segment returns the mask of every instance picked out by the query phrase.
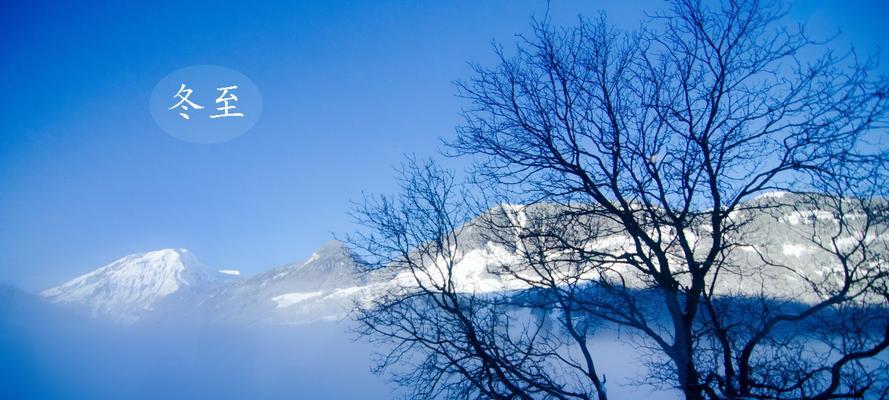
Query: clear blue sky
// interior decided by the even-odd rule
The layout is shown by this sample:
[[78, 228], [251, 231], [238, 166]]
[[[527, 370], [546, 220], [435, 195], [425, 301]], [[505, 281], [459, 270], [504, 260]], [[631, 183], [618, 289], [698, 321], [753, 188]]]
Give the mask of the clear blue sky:
[[[545, 1], [472, 2], [352, 1], [280, 2], [183, 1], [135, 5], [130, 2], [17, 2], [4, 4], [0, 17], [0, 74], [3, 80], [0, 116], [0, 282], [35, 291], [93, 269], [126, 254], [168, 247], [186, 247], [211, 266], [240, 269], [248, 274], [305, 258], [332, 234], [350, 231], [349, 201], [359, 199], [362, 191], [390, 193], [394, 188], [392, 168], [404, 154], [433, 155], [440, 137], [451, 137], [461, 104], [451, 82], [469, 75], [468, 61], [491, 61], [490, 41], [512, 43], [514, 34], [527, 31], [530, 17], [544, 15]], [[149, 113], [148, 98], [155, 84], [171, 71], [194, 64], [214, 64], [233, 68], [251, 77], [263, 94], [263, 116], [249, 134], [223, 144], [201, 145], [176, 140], [159, 129]], [[889, 38], [886, 1], [804, 1], [794, 7], [791, 18], [808, 22], [817, 33], [840, 27], [845, 33], [837, 45], [852, 43], [869, 52]], [[636, 0], [630, 1], [553, 1], [550, 12], [557, 24], [604, 9], [617, 24], [632, 26], [647, 12], [663, 6], [661, 1]]]

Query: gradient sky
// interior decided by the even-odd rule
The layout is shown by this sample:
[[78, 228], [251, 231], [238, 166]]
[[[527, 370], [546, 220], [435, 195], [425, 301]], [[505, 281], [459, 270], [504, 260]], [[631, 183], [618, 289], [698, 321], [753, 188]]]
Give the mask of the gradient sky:
[[[265, 3], [224, 1], [130, 4], [126, 2], [73, 2], [6, 2], [0, 15], [0, 76], [3, 80], [0, 116], [0, 282], [31, 290], [43, 289], [132, 253], [168, 247], [186, 247], [214, 268], [237, 268], [248, 274], [307, 258], [318, 245], [353, 228], [346, 212], [362, 191], [388, 193], [394, 190], [393, 169], [404, 154], [433, 155], [441, 137], [452, 137], [461, 105], [452, 81], [469, 76], [468, 61], [491, 62], [491, 40], [511, 44], [515, 33], [527, 32], [530, 18], [546, 13], [545, 1], [436, 2], [390, 1], [368, 2], [334, 1]], [[212, 64], [230, 67], [252, 78], [264, 97], [263, 117], [248, 134], [223, 144], [203, 145], [182, 142], [164, 133], [153, 121], [148, 108], [149, 94], [158, 81], [174, 70], [194, 64]], [[791, 20], [807, 22], [816, 34], [839, 28], [844, 32], [835, 46], [855, 45], [870, 53], [889, 38], [886, 1], [801, 1], [792, 8]], [[592, 15], [602, 8], [620, 26], [633, 27], [644, 15], [663, 6], [661, 0], [552, 2], [550, 14], [556, 23], [571, 23], [578, 14]], [[881, 71], [886, 73], [889, 58], [883, 54]]]

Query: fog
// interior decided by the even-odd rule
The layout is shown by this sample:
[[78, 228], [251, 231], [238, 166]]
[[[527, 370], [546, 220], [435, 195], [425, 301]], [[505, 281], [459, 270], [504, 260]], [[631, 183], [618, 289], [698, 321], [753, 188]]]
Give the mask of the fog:
[[[198, 320], [130, 325], [126, 326], [83, 317], [11, 288], [3, 288], [0, 292], [0, 391], [5, 399], [370, 399], [387, 399], [401, 397], [405, 394], [384, 377], [370, 373], [375, 347], [357, 338], [349, 329], [350, 322], [321, 322], [287, 327], [260, 325], [248, 326], [224, 325]], [[609, 382], [609, 393], [616, 398], [677, 398], [674, 392], [651, 393], [649, 388], [634, 385], [632, 378], [638, 376], [638, 366], [629, 355], [635, 352], [629, 344], [620, 344], [611, 335], [597, 341], [598, 357]]]
[[85, 319], [17, 295], [10, 299], [8, 295], [0, 304], [2, 320], [0, 327], [0, 389], [7, 399], [191, 399], [202, 398], [225, 399], [363, 398], [376, 399], [391, 398], [393, 388], [384, 379], [369, 372], [371, 348], [366, 344], [352, 341], [344, 323], [319, 323], [291, 327], [222, 325], [196, 321], [121, 326], [96, 320]]

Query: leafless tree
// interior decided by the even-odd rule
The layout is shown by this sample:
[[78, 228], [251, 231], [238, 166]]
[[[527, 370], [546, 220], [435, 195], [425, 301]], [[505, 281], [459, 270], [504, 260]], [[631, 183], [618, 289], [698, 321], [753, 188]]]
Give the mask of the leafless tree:
[[[578, 341], [573, 343], [558, 332], [547, 329], [545, 320], [530, 318], [525, 313], [524, 302], [509, 293], [480, 293], [460, 286], [468, 283], [455, 276], [455, 268], [464, 255], [460, 246], [479, 226], [468, 223], [470, 213], [462, 193], [457, 191], [452, 174], [432, 164], [410, 161], [404, 166], [401, 183], [404, 192], [396, 200], [384, 197], [367, 198], [354, 210], [356, 219], [369, 228], [369, 233], [353, 235], [348, 241], [362, 250], [369, 274], [379, 274], [375, 295], [368, 303], [359, 305], [356, 315], [362, 333], [391, 346], [380, 359], [379, 368], [394, 370], [397, 381], [413, 389], [409, 398], [424, 399], [446, 395], [450, 398], [530, 399], [535, 398], [570, 399], [607, 399], [603, 381], [597, 373], [591, 360], [579, 365], [570, 356], [571, 345], [586, 345], [586, 335], [577, 336]], [[576, 328], [576, 321], [568, 325]]]
[[[853, 53], [838, 55], [809, 38], [802, 28], [788, 29], [779, 24], [786, 11], [783, 4], [740, 0], [707, 4], [694, 0], [673, 0], [669, 11], [652, 17], [644, 29], [623, 34], [610, 27], [603, 16], [562, 30], [540, 22], [512, 53], [497, 47], [498, 65], [476, 68], [475, 77], [458, 85], [470, 104], [452, 151], [478, 160], [472, 176], [485, 195], [482, 215], [468, 223], [471, 209], [453, 189], [452, 177], [430, 167], [412, 168], [405, 178], [403, 202], [370, 201], [357, 211], [361, 221], [378, 235], [355, 241], [377, 257], [375, 266], [411, 272], [415, 288], [387, 294], [358, 312], [366, 329], [398, 344], [385, 366], [421, 347], [421, 367], [402, 377], [431, 397], [441, 388], [465, 398], [580, 398], [606, 395], [595, 367], [595, 349], [586, 341], [599, 321], [635, 334], [649, 352], [647, 382], [679, 388], [686, 398], [834, 398], [887, 397], [887, 364], [876, 356], [889, 347], [886, 152], [885, 144], [889, 83]], [[481, 295], [457, 288], [453, 275], [468, 228], [484, 242], [496, 243], [517, 255], [490, 270], [526, 289], [527, 295]], [[811, 253], [800, 263], [774, 251], [777, 233]], [[512, 318], [520, 310], [544, 311], [549, 318]], [[543, 328], [553, 319], [561, 329], [550, 333]], [[790, 227], [773, 234], [768, 226]], [[525, 205], [488, 208], [493, 203]], [[533, 321], [519, 328], [509, 323]]]

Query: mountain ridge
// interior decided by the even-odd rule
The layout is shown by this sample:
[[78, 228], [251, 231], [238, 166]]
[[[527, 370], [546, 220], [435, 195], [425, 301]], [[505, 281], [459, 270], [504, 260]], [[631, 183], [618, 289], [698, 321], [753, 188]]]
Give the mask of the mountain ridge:
[[[43, 292], [44, 296], [55, 302], [85, 303], [96, 314], [132, 322], [147, 314], [173, 315], [252, 323], [280, 323], [289, 324], [344, 318], [356, 301], [369, 301], [385, 291], [417, 285], [408, 271], [384, 270], [369, 274], [361, 273], [362, 261], [344, 244], [334, 240], [324, 244], [304, 261], [283, 265], [249, 277], [234, 278], [231, 274], [213, 273], [185, 249], [170, 249], [127, 256], [113, 263]], [[832, 216], [822, 210], [776, 204], [794, 202], [795, 194], [777, 193], [752, 199], [749, 208], [738, 211], [731, 218], [750, 218], [743, 239], [746, 244], [734, 250], [730, 260], [742, 269], [754, 269], [760, 254], [768, 254], [775, 260], [794, 266], [808, 276], [828, 276], [834, 267], [797, 233], [817, 221], [830, 225]], [[515, 250], [521, 243], [509, 243], [511, 231], [502, 236], [503, 242], [494, 243], [487, 238], [481, 218], [499, 218], [494, 210], [468, 221], [460, 236], [462, 250], [453, 272], [457, 290], [476, 293], [523, 289], [522, 281], [492, 272], [497, 266], [517, 261]], [[149, 301], [137, 296], [132, 302], [114, 302], [103, 296], [96, 279], [115, 277], [107, 272], [117, 263], [130, 264], [147, 257], [153, 259], [174, 259], [187, 266], [185, 278], [148, 286], [156, 291]], [[772, 274], [766, 282], [755, 274], [739, 270], [737, 274], [725, 274], [721, 286], [726, 295], [751, 295], [763, 290], [770, 296], [796, 298], [805, 294], [805, 283], [793, 274]], [[503, 205], [503, 218], [513, 219], [523, 229], [532, 229], [537, 214], [559, 212], [553, 205], [540, 204], [531, 206]], [[617, 230], [587, 244], [599, 250], [619, 251], [630, 242]], [[706, 225], [690, 233], [706, 247]], [[645, 287], [644, 278], [631, 277], [632, 271], [623, 271], [631, 278], [626, 282], [631, 286]], [[878, 245], [885, 247], [889, 239], [886, 235], [876, 238]], [[137, 280], [124, 280], [133, 287], [143, 287], [143, 283]], [[775, 204], [768, 214], [757, 207]], [[225, 279], [203, 279], [223, 274]], [[175, 285], [171, 292], [166, 285]]]

